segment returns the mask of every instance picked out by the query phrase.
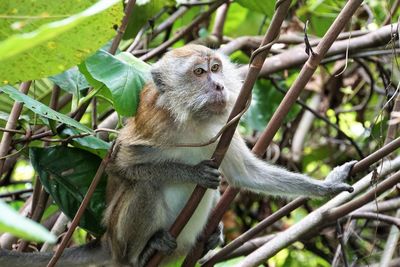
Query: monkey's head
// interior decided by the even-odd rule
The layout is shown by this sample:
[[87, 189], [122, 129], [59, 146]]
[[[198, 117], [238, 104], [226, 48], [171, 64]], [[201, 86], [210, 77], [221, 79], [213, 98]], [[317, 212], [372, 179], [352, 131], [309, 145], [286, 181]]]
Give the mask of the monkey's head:
[[189, 45], [173, 50], [165, 54], [162, 59], [152, 66], [151, 71], [154, 83], [159, 92], [159, 96], [157, 104], [169, 110], [175, 117], [179, 121], [183, 122], [189, 118], [200, 119], [209, 118], [210, 116], [226, 114], [230, 111], [236, 98], [241, 85], [241, 81], [236, 69], [235, 65], [230, 62], [228, 58], [206, 47], [199, 45]]

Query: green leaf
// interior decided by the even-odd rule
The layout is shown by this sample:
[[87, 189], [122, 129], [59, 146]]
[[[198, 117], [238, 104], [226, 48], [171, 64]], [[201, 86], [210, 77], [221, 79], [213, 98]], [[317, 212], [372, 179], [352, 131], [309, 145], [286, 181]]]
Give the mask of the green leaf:
[[135, 114], [139, 100], [139, 93], [146, 81], [150, 76], [149, 74], [150, 66], [138, 59], [128, 53], [121, 53], [116, 57], [103, 50], [100, 50], [85, 61], [87, 72], [96, 80], [104, 84], [111, 92], [115, 108], [118, 113], [123, 116], [131, 116]]
[[26, 1], [0, 1], [0, 8], [2, 15], [7, 17], [0, 20], [0, 64], [0, 81], [6, 83], [16, 83], [22, 81], [41, 78], [56, 74], [66, 70], [80, 62], [86, 57], [101, 47], [115, 35], [114, 25], [119, 25], [123, 13], [121, 1], [117, 0], [85, 1], [48, 1], [44, 0]]
[[36, 100], [33, 99], [17, 90], [11, 86], [7, 85], [0, 88], [0, 90], [7, 94], [11, 98], [15, 101], [24, 103], [24, 107], [25, 106], [33, 112], [46, 118], [60, 122], [76, 128], [84, 132], [89, 133], [93, 133], [93, 131], [89, 128], [69, 117], [52, 109]]
[[[260, 80], [256, 82], [254, 87], [251, 105], [248, 111], [244, 114], [243, 122], [253, 129], [260, 131], [262, 131], [265, 127], [282, 100], [284, 95], [274, 89], [270, 81], [266, 80]], [[295, 117], [301, 109], [296, 105], [295, 105], [288, 114], [285, 118], [285, 122], [289, 121], [295, 118]]]
[[237, 3], [246, 8], [253, 11], [261, 13], [270, 17], [272, 17], [274, 13], [275, 9], [275, 1], [267, 0], [260, 1], [248, 0], [236, 0]]
[[[224, 33], [228, 36], [235, 37], [246, 35], [259, 35], [259, 31], [260, 27], [264, 21], [265, 15], [262, 14], [243, 7], [234, 1], [230, 6], [228, 14], [224, 29]], [[262, 1], [256, 1], [259, 2], [264, 2]]]
[[42, 242], [46, 242], [55, 243], [57, 239], [54, 235], [50, 233], [47, 229], [38, 223], [31, 220], [19, 214], [11, 208], [1, 201], [0, 202], [0, 232], [7, 232], [22, 238], [26, 240]]
[[129, 23], [124, 35], [124, 39], [134, 38], [141, 28], [164, 7], [167, 6], [174, 6], [174, 1], [170, 0], [147, 0], [145, 1], [137, 1], [134, 10], [134, 14], [129, 21]]
[[[80, 205], [97, 170], [101, 162], [100, 158], [86, 151], [74, 148], [59, 146], [54, 147], [40, 148], [34, 147], [30, 148], [30, 159], [34, 168], [39, 173], [40, 180], [48, 193], [49, 193], [60, 208], [69, 218], [73, 218]], [[101, 225], [101, 220], [105, 207], [106, 176], [103, 175], [80, 221], [79, 225], [83, 228], [96, 235], [101, 235], [104, 231]]]
[[[71, 144], [75, 147], [83, 149], [101, 157], [102, 158], [104, 158], [111, 145], [108, 143], [94, 136], [85, 136], [87, 137], [76, 138], [72, 139]], [[61, 133], [62, 136], [70, 136], [80, 134], [77, 130], [69, 128], [65, 128]]]
[[79, 71], [77, 67], [74, 67], [62, 73], [54, 76], [49, 77], [49, 79], [59, 86], [62, 89], [77, 96], [79, 95], [79, 91], [87, 88], [90, 86], [84, 75], [82, 75]]

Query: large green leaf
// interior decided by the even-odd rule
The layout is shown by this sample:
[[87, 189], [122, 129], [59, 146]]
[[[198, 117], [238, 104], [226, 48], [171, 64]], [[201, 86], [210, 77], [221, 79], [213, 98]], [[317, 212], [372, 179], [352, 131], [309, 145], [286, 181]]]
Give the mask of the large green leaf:
[[66, 70], [80, 62], [88, 55], [94, 52], [115, 35], [114, 25], [119, 25], [123, 13], [121, 1], [117, 0], [85, 1], [66, 1], [27, 0], [23, 1], [0, 1], [0, 12], [6, 18], [0, 19], [0, 68], [0, 81], [6, 83], [15, 83], [21, 81], [41, 78], [59, 73]]
[[[100, 158], [84, 150], [62, 146], [40, 148], [34, 147], [30, 148], [30, 159], [34, 168], [38, 173], [41, 181], [47, 192], [49, 193], [60, 208], [69, 218], [73, 218], [84, 197], [93, 178], [101, 162]], [[106, 176], [103, 175], [79, 224], [83, 228], [94, 234], [98, 235], [102, 234], [104, 230], [101, 225], [101, 220], [105, 207]]]
[[34, 241], [56, 243], [57, 238], [41, 225], [19, 214], [11, 208], [1, 201], [0, 202], [0, 232], [7, 232], [24, 239]]
[[76, 66], [66, 71], [57, 75], [49, 77], [49, 79], [59, 86], [62, 89], [70, 93], [74, 94], [78, 96], [79, 95], [79, 91], [85, 89], [89, 87], [89, 84], [84, 75], [83, 76]]
[[[105, 85], [111, 92], [115, 108], [118, 113], [123, 116], [131, 116], [135, 114], [139, 100], [139, 93], [143, 86], [150, 76], [149, 74], [150, 66], [147, 64], [128, 53], [121, 53], [117, 56], [114, 56], [103, 50], [100, 50], [92, 56], [88, 58], [85, 62], [87, 73], [82, 68], [84, 75], [89, 73], [92, 78], [88, 77], [90, 83], [93, 79]], [[95, 83], [94, 85], [99, 85]]]
[[76, 128], [84, 132], [89, 133], [93, 133], [93, 131], [89, 128], [69, 117], [52, 109], [38, 101], [24, 94], [17, 90], [11, 86], [7, 85], [0, 88], [0, 90], [7, 94], [11, 98], [15, 101], [24, 103], [24, 106], [31, 110], [33, 112], [46, 118], [60, 122]]
[[256, 1], [252, 0], [236, 0], [237, 4], [238, 3], [242, 6], [250, 10], [255, 11], [261, 13], [270, 17], [274, 14], [275, 8], [275, 1], [271, 0]]

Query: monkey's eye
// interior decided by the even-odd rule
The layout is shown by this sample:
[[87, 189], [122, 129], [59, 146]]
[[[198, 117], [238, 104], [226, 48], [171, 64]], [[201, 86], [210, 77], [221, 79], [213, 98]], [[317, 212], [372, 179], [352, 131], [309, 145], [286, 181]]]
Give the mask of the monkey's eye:
[[217, 64], [213, 64], [211, 67], [211, 71], [213, 72], [217, 72], [219, 70], [220, 66], [220, 65], [216, 63]]
[[195, 68], [197, 69], [193, 69], [195, 70], [193, 71], [195, 75], [199, 76], [203, 74], [205, 71], [204, 69], [200, 68]]

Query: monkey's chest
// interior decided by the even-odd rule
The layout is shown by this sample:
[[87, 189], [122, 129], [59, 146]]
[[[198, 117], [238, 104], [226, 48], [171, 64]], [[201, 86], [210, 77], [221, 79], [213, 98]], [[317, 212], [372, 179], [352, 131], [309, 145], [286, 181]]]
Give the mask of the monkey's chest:
[[[178, 249], [192, 245], [202, 230], [207, 221], [208, 216], [216, 202], [219, 194], [216, 190], [207, 190], [205, 195], [200, 203], [193, 216], [183, 230], [178, 239]], [[194, 189], [196, 185], [182, 184], [175, 184], [171, 185], [167, 185], [164, 189], [163, 193], [164, 197], [164, 202], [167, 207], [166, 226], [169, 228], [175, 220], [186, 203]]]

